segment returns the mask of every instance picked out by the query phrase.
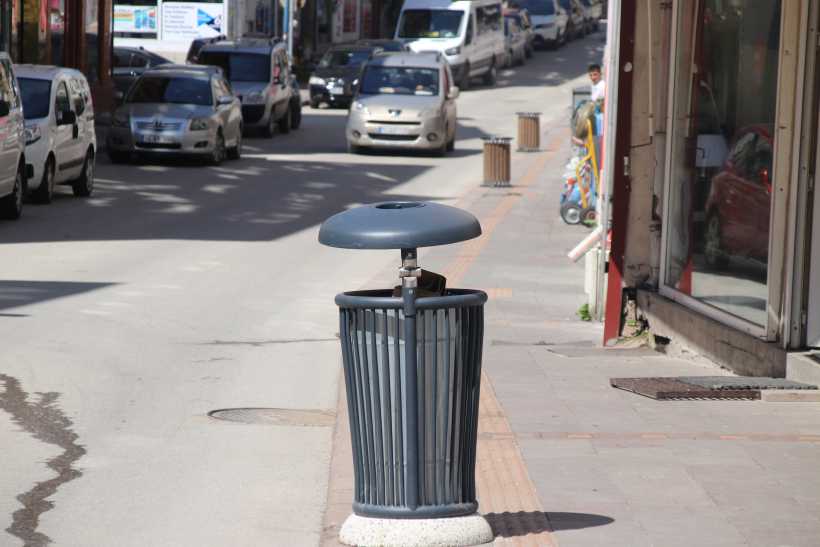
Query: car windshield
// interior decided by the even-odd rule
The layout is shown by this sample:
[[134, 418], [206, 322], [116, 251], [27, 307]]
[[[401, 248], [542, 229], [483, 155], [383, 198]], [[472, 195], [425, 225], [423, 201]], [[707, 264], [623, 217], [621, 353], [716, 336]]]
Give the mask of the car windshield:
[[46, 80], [23, 78], [18, 78], [22, 96], [24, 115], [24, 119], [35, 119], [47, 117], [49, 113], [50, 105], [51, 80]]
[[208, 105], [213, 105], [210, 82], [208, 78], [160, 76], [142, 76], [134, 85], [128, 97], [127, 103], [162, 103]]
[[456, 10], [441, 10], [415, 9], [403, 11], [399, 28], [399, 37], [404, 38], [450, 38], [458, 36], [464, 13]]
[[438, 95], [439, 91], [439, 70], [428, 68], [371, 66], [364, 71], [360, 88], [360, 94], [386, 94], [427, 96]]
[[271, 60], [268, 54], [235, 53], [212, 51], [205, 51], [200, 53], [199, 60], [200, 64], [216, 66], [220, 67], [228, 80], [234, 82], [266, 82], [270, 81]]
[[527, 9], [529, 13], [535, 16], [548, 16], [555, 15], [555, 9], [554, 0], [522, 0], [517, 3], [519, 7]]
[[319, 64], [320, 68], [345, 67], [356, 67], [360, 66], [370, 58], [370, 50], [346, 50], [338, 49], [329, 51], [324, 55]]

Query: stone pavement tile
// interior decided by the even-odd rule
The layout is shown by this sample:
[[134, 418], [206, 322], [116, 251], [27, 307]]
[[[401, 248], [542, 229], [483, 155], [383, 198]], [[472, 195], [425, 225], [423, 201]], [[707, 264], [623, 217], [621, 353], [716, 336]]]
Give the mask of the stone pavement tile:
[[609, 475], [610, 479], [622, 491], [633, 506], [650, 506], [655, 507], [684, 505], [689, 507], [714, 508], [715, 504], [709, 493], [700, 483], [692, 478], [686, 471], [668, 463], [664, 464], [646, 465], [639, 462], [631, 469], [615, 469], [610, 471]]
[[683, 505], [658, 507], [646, 506], [635, 508], [637, 519], [654, 545], [666, 547], [686, 547], [694, 545], [713, 546], [740, 546], [746, 543], [744, 535], [721, 514], [712, 508], [695, 507]]

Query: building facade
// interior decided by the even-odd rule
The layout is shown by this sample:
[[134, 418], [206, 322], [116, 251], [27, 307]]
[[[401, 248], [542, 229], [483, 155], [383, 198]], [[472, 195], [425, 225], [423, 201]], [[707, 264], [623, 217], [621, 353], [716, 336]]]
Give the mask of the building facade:
[[85, 73], [91, 85], [98, 108], [107, 109], [111, 103], [111, 42], [112, 8], [111, 0], [0, 0], [0, 50], [9, 52], [13, 61], [19, 63], [53, 64], [79, 69]]
[[618, 336], [628, 308], [636, 309], [654, 333], [680, 343], [743, 374], [784, 376], [790, 351], [820, 346], [820, 192], [815, 191], [818, 151], [818, 104], [820, 80], [817, 51], [820, 3], [807, 0], [672, 0], [623, 0], [620, 4], [617, 87], [617, 123], [612, 172], [612, 253], [609, 268], [605, 336], [608, 341]]

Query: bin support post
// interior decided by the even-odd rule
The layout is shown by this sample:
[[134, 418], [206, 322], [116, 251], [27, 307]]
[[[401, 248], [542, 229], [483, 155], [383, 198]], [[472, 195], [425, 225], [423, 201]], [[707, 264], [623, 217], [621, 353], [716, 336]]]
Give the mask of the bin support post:
[[418, 282], [421, 272], [417, 262], [417, 249], [401, 249], [402, 264], [400, 275], [402, 282], [402, 290], [404, 321], [405, 353], [405, 382], [406, 390], [404, 414], [406, 418], [407, 430], [407, 436], [405, 451], [406, 502], [410, 509], [415, 510], [418, 506], [418, 478], [419, 474], [418, 449], [418, 408], [416, 318], [416, 297]]

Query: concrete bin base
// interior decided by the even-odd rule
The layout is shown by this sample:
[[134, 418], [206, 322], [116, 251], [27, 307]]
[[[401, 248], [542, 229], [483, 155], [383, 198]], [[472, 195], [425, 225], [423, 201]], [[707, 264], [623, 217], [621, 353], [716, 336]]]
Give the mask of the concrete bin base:
[[340, 540], [343, 544], [361, 547], [441, 547], [474, 546], [487, 544], [493, 542], [493, 535], [490, 525], [483, 516], [476, 514], [470, 516], [427, 519], [388, 519], [363, 517], [353, 514], [347, 518], [340, 531]]

